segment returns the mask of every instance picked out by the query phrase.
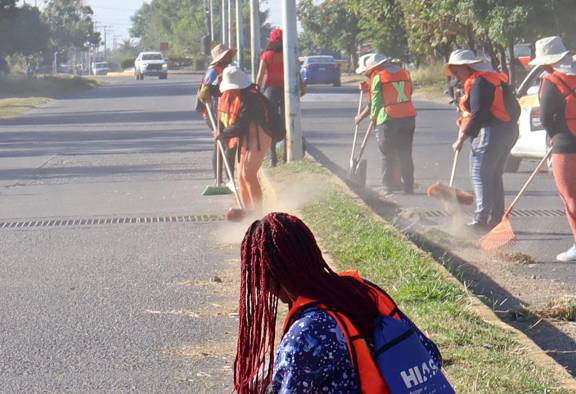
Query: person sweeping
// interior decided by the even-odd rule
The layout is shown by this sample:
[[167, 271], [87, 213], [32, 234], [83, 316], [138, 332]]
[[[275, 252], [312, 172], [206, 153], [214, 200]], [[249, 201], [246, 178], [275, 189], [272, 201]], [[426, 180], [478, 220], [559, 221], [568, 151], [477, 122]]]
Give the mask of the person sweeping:
[[412, 194], [414, 190], [414, 167], [412, 155], [412, 151], [415, 126], [416, 110], [412, 102], [412, 84], [409, 72], [401, 66], [391, 63], [389, 58], [381, 54], [374, 54], [366, 59], [365, 64], [360, 66], [355, 72], [369, 76], [370, 103], [362, 113], [356, 117], [356, 124], [360, 123], [367, 115], [378, 129], [376, 133], [379, 148], [383, 156], [383, 184], [385, 191], [390, 192], [401, 189], [407, 194]]
[[[271, 31], [268, 45], [266, 49], [262, 54], [259, 68], [256, 79], [256, 83], [260, 88], [263, 93], [273, 104], [283, 119], [285, 118], [284, 91], [284, 77], [283, 54], [283, 37], [281, 29], [277, 28]], [[273, 142], [270, 149], [271, 159], [271, 164], [274, 168], [278, 162], [275, 142]], [[284, 162], [286, 162], [286, 148], [284, 151]]]
[[[198, 95], [199, 99], [204, 105], [201, 111], [209, 126], [212, 131], [212, 126], [209, 121], [207, 111], [211, 110], [214, 115], [217, 110], [220, 93], [219, 86], [221, 81], [223, 70], [232, 63], [236, 53], [236, 49], [230, 48], [224, 44], [217, 44], [211, 51], [212, 60], [204, 76]], [[226, 159], [233, 174], [236, 152], [237, 147], [233, 145], [229, 146], [225, 146]], [[216, 161], [217, 150], [215, 149], [212, 160], [213, 168], [216, 177], [217, 166]]]
[[220, 133], [217, 137], [227, 141], [229, 145], [233, 144], [238, 146], [239, 152], [238, 179], [239, 191], [244, 208], [251, 210], [259, 208], [262, 202], [262, 191], [257, 174], [262, 165], [266, 154], [272, 143], [271, 130], [273, 117], [266, 99], [257, 89], [256, 85], [252, 84], [248, 75], [236, 66], [228, 66], [223, 72], [222, 81], [220, 85], [221, 96], [218, 105], [218, 119], [223, 126]]
[[[542, 81], [539, 96], [541, 122], [552, 142], [552, 165], [555, 182], [561, 197], [564, 202], [569, 224], [576, 240], [576, 93], [576, 67], [570, 53], [559, 36], [544, 38], [536, 42], [536, 58], [529, 63], [532, 65], [543, 66], [547, 74]], [[563, 262], [576, 262], [576, 243], [566, 251], [557, 255], [556, 260]]]
[[[326, 263], [310, 229], [297, 217], [284, 213], [270, 213], [250, 226], [245, 234], [241, 248], [241, 274], [238, 341], [234, 369], [234, 391], [240, 394], [281, 393], [352, 393], [379, 394], [421, 392], [444, 394], [455, 393], [441, 371], [442, 359], [437, 347], [400, 311], [392, 299], [380, 288], [359, 276], [356, 272], [336, 273]], [[284, 321], [282, 339], [276, 355], [274, 351], [276, 340], [276, 322], [279, 300], [289, 305], [290, 310]]]
[[452, 52], [444, 70], [447, 75], [457, 77], [464, 85], [464, 94], [459, 103], [460, 114], [458, 139], [453, 144], [454, 151], [460, 151], [467, 139], [471, 139], [470, 173], [474, 189], [476, 205], [474, 219], [467, 225], [474, 230], [487, 230], [500, 223], [504, 214], [504, 196], [503, 173], [507, 158], [519, 135], [518, 125], [506, 105], [503, 85], [508, 83], [508, 76], [497, 71], [469, 50], [458, 49]]

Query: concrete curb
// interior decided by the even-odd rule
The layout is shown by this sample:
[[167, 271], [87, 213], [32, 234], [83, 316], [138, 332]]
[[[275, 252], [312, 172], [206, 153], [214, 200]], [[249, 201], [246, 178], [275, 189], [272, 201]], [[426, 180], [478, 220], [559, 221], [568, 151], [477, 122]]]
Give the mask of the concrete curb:
[[[527, 357], [539, 367], [552, 371], [559, 384], [559, 388], [572, 391], [576, 393], [576, 379], [561, 365], [544, 351], [524, 333], [500, 320], [497, 315], [478, 298], [467, 289], [463, 285], [452, 273], [441, 264], [437, 263], [438, 270], [449, 280], [457, 286], [465, 290], [469, 297], [471, 310], [487, 323], [503, 330], [511, 334], [512, 338], [527, 350]], [[374, 219], [382, 223], [389, 224], [363, 201], [349, 186], [325, 167], [308, 153], [307, 157], [327, 170], [330, 174], [330, 181], [336, 184], [350, 196], [354, 198], [359, 205], [370, 211]], [[272, 199], [277, 200], [277, 193], [274, 186], [266, 174], [262, 172], [260, 177], [265, 193], [269, 195]], [[325, 257], [328, 263], [333, 266], [335, 265], [329, 251], [322, 247], [323, 252], [326, 251]], [[420, 250], [411, 240], [405, 240], [412, 243], [413, 247]]]

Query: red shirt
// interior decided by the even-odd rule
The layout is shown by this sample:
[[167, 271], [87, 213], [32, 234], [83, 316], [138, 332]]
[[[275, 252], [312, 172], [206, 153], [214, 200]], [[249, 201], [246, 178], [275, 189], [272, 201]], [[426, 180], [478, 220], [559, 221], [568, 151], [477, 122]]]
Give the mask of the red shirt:
[[269, 87], [284, 88], [284, 78], [283, 55], [281, 52], [277, 52], [268, 50], [262, 53], [261, 60], [266, 66], [266, 73], [264, 77], [263, 86], [264, 88]]

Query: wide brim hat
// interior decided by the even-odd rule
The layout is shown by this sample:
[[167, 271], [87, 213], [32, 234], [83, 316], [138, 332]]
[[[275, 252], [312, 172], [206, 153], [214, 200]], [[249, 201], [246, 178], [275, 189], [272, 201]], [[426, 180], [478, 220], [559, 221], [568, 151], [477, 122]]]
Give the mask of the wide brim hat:
[[389, 62], [392, 59], [380, 53], [376, 53], [369, 57], [366, 61], [366, 68], [364, 72], [364, 74], [368, 73], [377, 67]]
[[468, 66], [478, 71], [482, 71], [485, 67], [487, 70], [487, 64], [483, 58], [477, 57], [473, 51], [469, 50], [457, 49], [451, 53], [448, 62], [444, 65], [443, 70], [445, 75], [452, 76], [453, 74], [450, 66], [461, 66], [463, 65]]
[[358, 66], [355, 71], [357, 75], [358, 74], [364, 74], [366, 71], [366, 63], [368, 59], [372, 56], [374, 56], [374, 53], [370, 53], [370, 54], [361, 55], [358, 61]]
[[240, 89], [244, 89], [248, 87], [252, 84], [250, 77], [245, 73], [237, 66], [232, 65], [225, 68], [222, 75], [222, 81], [220, 85], [220, 91], [223, 93], [230, 90]]
[[213, 65], [215, 64], [222, 60], [228, 53], [232, 53], [234, 57], [236, 53], [236, 49], [232, 48], [230, 48], [226, 45], [224, 44], [219, 44], [211, 50], [211, 54], [212, 60], [209, 65]]
[[535, 58], [529, 62], [529, 65], [534, 66], [552, 65], [561, 61], [569, 55], [570, 51], [565, 46], [560, 36], [550, 36], [536, 41], [535, 46]]

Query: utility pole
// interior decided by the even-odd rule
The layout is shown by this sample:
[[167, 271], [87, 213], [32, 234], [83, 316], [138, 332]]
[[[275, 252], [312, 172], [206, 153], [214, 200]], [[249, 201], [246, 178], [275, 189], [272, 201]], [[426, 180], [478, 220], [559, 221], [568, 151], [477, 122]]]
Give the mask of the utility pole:
[[209, 6], [210, 26], [210, 36], [212, 43], [215, 39], [214, 18], [214, 7], [213, 0], [209, 0]]
[[283, 10], [283, 33], [284, 61], [284, 88], [286, 123], [287, 134], [286, 138], [287, 158], [289, 162], [303, 159], [303, 142], [301, 124], [300, 95], [298, 56], [297, 17], [296, 16], [296, 0], [282, 0]]
[[234, 1], [236, 0], [228, 0], [228, 38], [229, 46], [230, 48], [234, 48], [236, 47], [235, 43], [234, 26]]
[[240, 68], [244, 69], [244, 59], [243, 52], [244, 44], [243, 13], [243, 0], [236, 0], [236, 34], [237, 60]]
[[224, 44], [228, 44], [228, 34], [227, 13], [227, 4], [228, 0], [221, 0], [221, 23], [222, 43]]
[[250, 21], [251, 51], [251, 66], [252, 80], [256, 83], [256, 78], [259, 66], [259, 61], [261, 45], [260, 38], [261, 34], [260, 17], [260, 11], [259, 0], [250, 0], [250, 14], [251, 16]]

